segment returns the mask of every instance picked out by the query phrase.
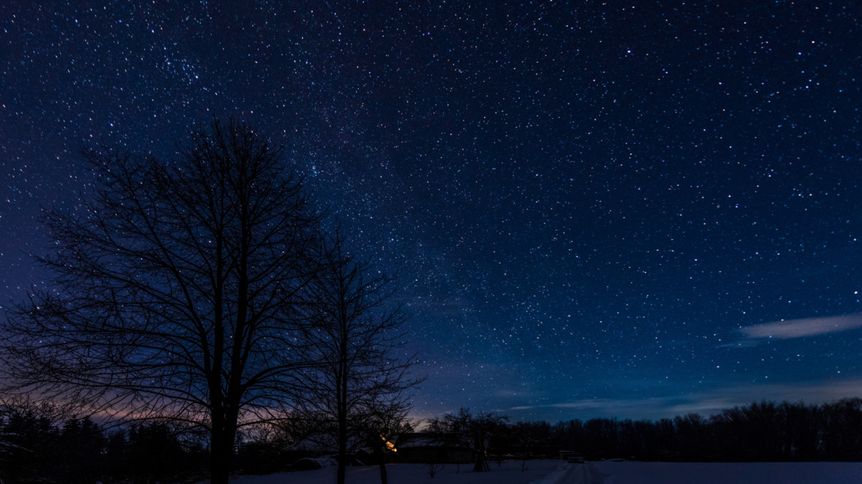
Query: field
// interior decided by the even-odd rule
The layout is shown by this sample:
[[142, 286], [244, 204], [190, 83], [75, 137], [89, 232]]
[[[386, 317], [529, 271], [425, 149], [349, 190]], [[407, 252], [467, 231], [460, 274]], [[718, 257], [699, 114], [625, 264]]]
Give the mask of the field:
[[[814, 462], [810, 463], [684, 463], [650, 462], [592, 462], [584, 464], [568, 464], [553, 460], [528, 461], [527, 469], [522, 471], [521, 462], [507, 461], [500, 466], [493, 463], [491, 473], [473, 473], [468, 465], [448, 465], [441, 467], [433, 478], [429, 474], [429, 466], [418, 464], [393, 464], [388, 466], [390, 483], [395, 484], [730, 484], [838, 484], [862, 482], [862, 463]], [[333, 467], [319, 470], [285, 473], [263, 476], [241, 476], [232, 481], [236, 484], [301, 484], [334, 483], [335, 475]], [[380, 481], [377, 467], [362, 467], [349, 469], [347, 484], [375, 484]]]

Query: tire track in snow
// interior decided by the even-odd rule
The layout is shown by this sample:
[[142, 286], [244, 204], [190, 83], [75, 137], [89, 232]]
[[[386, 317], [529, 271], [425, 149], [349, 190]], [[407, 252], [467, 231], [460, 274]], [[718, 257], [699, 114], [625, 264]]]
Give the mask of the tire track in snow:
[[550, 474], [539, 480], [534, 481], [530, 484], [612, 484], [612, 482], [606, 482], [605, 479], [608, 475], [604, 474], [591, 464], [585, 463], [583, 464], [565, 464]]

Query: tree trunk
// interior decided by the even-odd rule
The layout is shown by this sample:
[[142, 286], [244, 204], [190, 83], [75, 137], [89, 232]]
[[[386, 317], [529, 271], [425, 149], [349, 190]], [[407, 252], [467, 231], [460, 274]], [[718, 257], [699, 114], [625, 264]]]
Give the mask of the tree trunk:
[[379, 461], [378, 459], [379, 464], [380, 480], [381, 484], [388, 484], [388, 477], [385, 458], [386, 459], [385, 449], [381, 447], [377, 447], [377, 451], [379, 454]]
[[489, 471], [489, 468], [486, 457], [482, 453], [477, 453], [477, 455], [474, 467], [474, 472], [485, 472]]
[[338, 463], [337, 472], [337, 484], [344, 484], [346, 479], [347, 449], [347, 435], [346, 428], [347, 424], [346, 420], [346, 416], [339, 416], [338, 429], [338, 452], [337, 465]]
[[211, 484], [228, 484], [232, 467], [233, 449], [236, 436], [236, 418], [227, 418], [217, 419], [213, 422], [211, 439], [210, 460], [210, 480]]
[[485, 472], [489, 471], [486, 452], [484, 446], [480, 445], [477, 445], [476, 454], [476, 458], [474, 466], [474, 472]]
[[230, 460], [232, 452], [232, 443], [227, 442], [228, 439], [223, 430], [217, 431], [214, 428], [211, 440], [210, 459], [210, 480], [211, 484], [228, 484], [230, 473]]
[[346, 291], [343, 278], [339, 278], [339, 330], [340, 334], [339, 347], [339, 369], [336, 381], [338, 385], [337, 393], [338, 429], [338, 459], [337, 484], [344, 484], [345, 480], [347, 452], [348, 398], [348, 365], [349, 339], [347, 312], [345, 305], [345, 295]]
[[388, 484], [388, 476], [386, 464], [385, 460], [381, 460], [379, 465], [380, 469], [380, 478], [381, 484]]

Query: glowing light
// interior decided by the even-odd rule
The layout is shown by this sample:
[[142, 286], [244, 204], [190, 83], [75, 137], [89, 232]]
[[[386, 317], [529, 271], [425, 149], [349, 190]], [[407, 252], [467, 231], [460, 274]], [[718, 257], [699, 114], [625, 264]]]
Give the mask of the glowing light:
[[386, 450], [391, 452], [393, 453], [397, 453], [397, 448], [396, 448], [394, 443], [388, 440], [385, 436], [381, 434], [380, 437], [381, 439], [384, 443]]

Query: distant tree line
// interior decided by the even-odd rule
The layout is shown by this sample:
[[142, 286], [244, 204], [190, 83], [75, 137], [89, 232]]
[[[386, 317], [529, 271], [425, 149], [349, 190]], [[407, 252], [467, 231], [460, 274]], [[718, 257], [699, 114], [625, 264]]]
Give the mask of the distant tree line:
[[[615, 458], [672, 461], [855, 461], [862, 458], [862, 399], [848, 399], [821, 405], [763, 402], [730, 409], [709, 417], [694, 414], [650, 421], [604, 419], [574, 420], [553, 424], [546, 422], [510, 422], [504, 417], [487, 413], [472, 414], [466, 410], [431, 420], [426, 430], [447, 435], [446, 445], [471, 447], [477, 452], [474, 471], [494, 470], [494, 462], [504, 459], [558, 458], [561, 451], [576, 451], [590, 460]], [[0, 479], [4, 483], [53, 482], [83, 483], [88, 482], [194, 482], [206, 475], [209, 457], [206, 436], [191, 427], [172, 422], [140, 422], [105, 429], [89, 419], [68, 418], [56, 407], [18, 403], [0, 405]], [[289, 427], [272, 427], [271, 432], [241, 436], [234, 463], [243, 473], [260, 474], [287, 470], [305, 452], [292, 447], [307, 432]], [[368, 429], [369, 439], [359, 445], [376, 454], [376, 430]], [[413, 431], [408, 427], [390, 428], [390, 432]]]
[[204, 440], [187, 429], [166, 422], [138, 423], [107, 431], [88, 418], [63, 418], [52, 406], [40, 405], [5, 404], [0, 407], [0, 483], [56, 482], [75, 483], [110, 482], [132, 482], [136, 483], [175, 482], [200, 478], [203, 474], [208, 455], [202, 444]]
[[[70, 408], [51, 404], [22, 401], [0, 402], [0, 484], [50, 482], [78, 483], [109, 482], [138, 483], [177, 482], [199, 482], [207, 477], [210, 457], [206, 433], [193, 426], [171, 421], [97, 423], [91, 418], [69, 416]], [[261, 427], [239, 436], [234, 455], [234, 468], [244, 474], [265, 474], [296, 470], [294, 465], [300, 458], [324, 455], [337, 455], [337, 440], [333, 437], [325, 447], [306, 449], [295, 445], [310, 439], [324, 440], [326, 435], [334, 436], [332, 429], [310, 430], [306, 419], [294, 419], [290, 424]], [[379, 436], [412, 431], [405, 421], [403, 409], [387, 410], [372, 418], [355, 420], [352, 434], [358, 437], [350, 451], [353, 456], [361, 455], [363, 463], [380, 466], [381, 482], [387, 482], [385, 463], [392, 457], [383, 455], [385, 444]]]
[[535, 457], [559, 455], [559, 450], [571, 450], [581, 453], [588, 459], [620, 458], [646, 460], [695, 461], [723, 461], [862, 460], [862, 399], [853, 398], [820, 405], [763, 402], [725, 410], [710, 417], [694, 414], [651, 421], [605, 419], [575, 420], [553, 424], [545, 422], [522, 422], [500, 425], [490, 439], [488, 447], [491, 454]]

